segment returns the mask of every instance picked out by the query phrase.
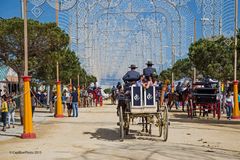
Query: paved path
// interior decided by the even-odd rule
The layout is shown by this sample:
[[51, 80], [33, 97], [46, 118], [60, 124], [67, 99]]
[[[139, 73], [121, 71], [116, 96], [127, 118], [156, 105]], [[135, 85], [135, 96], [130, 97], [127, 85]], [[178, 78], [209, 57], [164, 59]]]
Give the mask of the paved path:
[[[19, 160], [32, 159], [42, 159], [46, 160], [53, 159], [59, 160], [70, 159], [117, 159], [125, 159], [152, 160], [156, 159], [167, 160], [183, 159], [190, 160], [195, 159], [204, 160], [221, 159], [223, 160], [240, 159], [240, 121], [195, 120], [186, 119], [185, 113], [175, 111], [171, 113], [171, 124], [169, 132], [169, 138], [167, 142], [162, 142], [157, 136], [143, 136], [139, 133], [141, 127], [135, 125], [131, 126], [131, 133], [123, 143], [119, 141], [118, 127], [116, 123], [118, 119], [116, 115], [115, 106], [106, 105], [101, 108], [81, 108], [79, 118], [70, 118], [66, 117], [62, 119], [55, 119], [48, 113], [36, 113], [35, 122], [35, 128], [37, 135], [37, 139], [31, 140], [24, 140], [14, 136], [20, 136], [21, 130], [20, 126], [16, 129], [10, 129], [5, 133], [1, 132], [0, 139], [0, 151], [1, 159], [15, 159]], [[157, 130], [154, 126], [153, 135], [157, 135]]]

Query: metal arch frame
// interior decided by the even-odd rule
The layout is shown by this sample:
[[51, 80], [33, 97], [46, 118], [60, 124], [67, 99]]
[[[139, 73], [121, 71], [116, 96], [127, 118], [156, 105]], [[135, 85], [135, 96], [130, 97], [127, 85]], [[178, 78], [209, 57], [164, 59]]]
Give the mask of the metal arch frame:
[[[123, 15], [124, 17], [126, 16], [120, 13], [110, 13], [112, 14], [119, 15]], [[162, 12], [159, 13], [164, 14]], [[98, 16], [101, 17], [101, 16], [102, 15]], [[141, 13], [143, 12], [138, 12]], [[106, 14], [105, 12], [104, 14]], [[124, 12], [124, 14], [125, 14], [125, 13]]]
[[[173, 43], [173, 40], [172, 40], [172, 43]], [[161, 13], [162, 14], [162, 12]], [[115, 14], [117, 14], [115, 13]], [[172, 51], [172, 52], [174, 52]], [[141, 12], [142, 13], [142, 12]], [[173, 28], [173, 27], [172, 28]], [[172, 31], [173, 32], [173, 31]], [[173, 46], [173, 45], [172, 45]], [[173, 50], [173, 49], [172, 49]]]
[[[168, 19], [166, 17], [167, 23], [168, 25]], [[162, 14], [164, 13], [162, 12], [157, 12]], [[90, 15], [86, 15], [86, 17], [88, 16]], [[118, 6], [114, 7], [115, 8]], [[89, 40], [89, 35], [88, 38]], [[108, 10], [109, 11], [109, 7]], [[174, 14], [173, 12], [172, 14]], [[119, 2], [119, 4], [120, 4], [120, 3]], [[155, 10], [155, 12], [156, 12], [156, 11]], [[109, 13], [110, 12], [108, 12], [108, 13]], [[171, 21], [170, 20], [170, 22], [171, 22]]]

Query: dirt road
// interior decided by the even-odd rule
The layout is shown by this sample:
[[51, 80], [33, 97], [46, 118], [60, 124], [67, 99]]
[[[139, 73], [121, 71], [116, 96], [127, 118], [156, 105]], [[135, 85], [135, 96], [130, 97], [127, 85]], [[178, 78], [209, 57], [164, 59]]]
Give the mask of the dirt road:
[[[68, 159], [101, 159], [108, 160], [117, 159], [160, 160], [173, 160], [177, 159], [182, 160], [190, 160], [194, 159], [203, 160], [221, 159], [223, 160], [240, 159], [240, 121], [212, 120], [191, 120], [186, 118], [185, 113], [175, 111], [170, 113], [171, 123], [168, 141], [164, 142], [155, 136], [143, 136], [140, 134], [141, 126], [131, 125], [131, 133], [123, 143], [119, 141], [118, 127], [117, 124], [118, 118], [116, 115], [116, 106], [106, 105], [104, 107], [92, 108], [81, 108], [80, 113], [78, 118], [70, 118], [66, 117], [62, 119], [57, 119], [52, 117], [45, 113], [36, 113], [36, 117], [43, 117], [42, 120], [35, 123], [35, 130], [37, 134], [37, 139], [31, 140], [24, 140], [19, 138], [20, 131], [13, 135], [8, 134], [9, 132], [0, 135], [0, 136], [9, 136], [8, 139], [0, 139], [0, 155], [2, 160], [13, 159], [21, 160], [30, 159], [50, 160], [51, 159], [61, 160]], [[153, 135], [157, 135], [157, 128], [153, 127]]]

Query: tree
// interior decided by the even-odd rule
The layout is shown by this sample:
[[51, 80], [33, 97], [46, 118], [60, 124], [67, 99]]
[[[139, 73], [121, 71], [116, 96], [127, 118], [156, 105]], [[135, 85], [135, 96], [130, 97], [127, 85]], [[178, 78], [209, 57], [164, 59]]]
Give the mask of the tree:
[[[0, 61], [6, 65], [12, 68], [18, 75], [20, 78], [23, 74], [24, 64], [24, 29], [23, 20], [19, 18], [13, 18], [11, 19], [4, 19], [0, 20]], [[69, 38], [65, 32], [63, 31], [53, 23], [41, 23], [37, 21], [32, 20], [28, 20], [28, 53], [30, 61], [39, 58], [41, 58], [44, 54], [52, 52], [57, 51], [67, 46], [69, 41]], [[29, 63], [30, 73], [32, 72], [31, 67], [32, 69], [31, 62]]]
[[159, 76], [159, 80], [163, 81], [167, 80], [171, 80], [172, 73], [172, 69], [168, 68], [167, 70], [163, 70], [160, 74]]
[[[30, 62], [29, 63], [30, 75], [34, 71], [32, 65], [36, 64], [41, 57], [48, 53], [60, 50], [68, 45], [69, 38], [66, 33], [57, 27], [55, 23], [41, 23], [37, 21], [32, 20], [28, 20], [28, 53]], [[22, 90], [21, 76], [23, 75], [24, 69], [24, 24], [22, 19], [18, 18], [13, 18], [11, 19], [1, 19], [0, 22], [0, 62], [12, 68], [17, 74], [19, 79], [18, 81], [21, 87], [19, 88]], [[20, 111], [21, 123], [23, 123], [23, 107], [20, 103]]]
[[233, 53], [231, 48], [223, 42], [227, 39], [223, 37], [216, 41], [210, 41], [205, 39], [201, 39], [195, 43], [190, 46], [189, 51], [189, 58], [190, 60], [195, 66], [198, 71], [205, 76], [208, 75], [212, 77], [213, 78], [220, 80], [232, 80], [233, 74]]
[[177, 79], [177, 80], [182, 78], [185, 77], [191, 77], [193, 76], [192, 65], [189, 59], [190, 58], [184, 58], [186, 59], [181, 59], [177, 61], [176, 62], [173, 67], [172, 70], [173, 70], [175, 79]]
[[104, 88], [104, 93], [109, 94], [111, 94], [112, 90], [111, 88], [106, 88], [105, 90]]

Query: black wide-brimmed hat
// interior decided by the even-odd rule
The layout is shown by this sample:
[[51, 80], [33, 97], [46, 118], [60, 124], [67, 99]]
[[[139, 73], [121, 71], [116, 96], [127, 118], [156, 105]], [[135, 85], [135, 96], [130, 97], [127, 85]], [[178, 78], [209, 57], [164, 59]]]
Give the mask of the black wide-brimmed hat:
[[135, 65], [133, 64], [128, 68], [134, 69], [139, 68]]
[[151, 62], [153, 61], [147, 61], [146, 65], [155, 65]]

